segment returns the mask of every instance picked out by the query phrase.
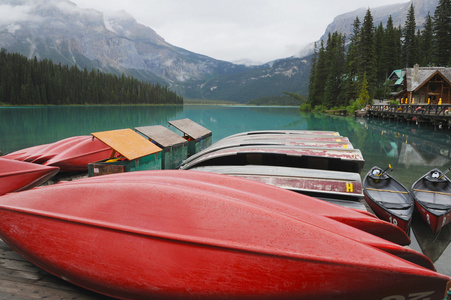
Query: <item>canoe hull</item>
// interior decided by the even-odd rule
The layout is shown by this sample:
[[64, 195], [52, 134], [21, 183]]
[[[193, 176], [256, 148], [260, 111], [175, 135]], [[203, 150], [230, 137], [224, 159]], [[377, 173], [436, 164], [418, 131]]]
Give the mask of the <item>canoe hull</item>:
[[423, 205], [421, 202], [415, 201], [415, 206], [417, 210], [420, 214], [422, 218], [428, 225], [431, 229], [434, 234], [436, 234], [440, 232], [441, 228], [448, 225], [451, 221], [451, 210], [449, 210], [445, 213], [441, 214], [437, 214], [432, 211]]
[[[422, 218], [429, 226], [434, 234], [436, 234], [445, 226], [451, 222], [451, 180], [438, 169], [433, 169], [425, 174], [412, 185], [411, 194], [415, 201], [415, 205]], [[434, 173], [441, 178], [433, 178]]]
[[[366, 175], [363, 181], [364, 199], [376, 215], [381, 219], [391, 223], [399, 227], [406, 232], [410, 229], [410, 225], [414, 208], [414, 201], [407, 188], [394, 178], [387, 173], [384, 173], [382, 169], [378, 167], [373, 167]], [[381, 172], [382, 176], [381, 177], [372, 175], [373, 170]]]
[[89, 163], [92, 163], [104, 160], [110, 157], [113, 150], [108, 146], [102, 142], [97, 139], [91, 139], [85, 140], [69, 148], [55, 156], [51, 159], [47, 161], [44, 165], [52, 166], [56, 166], [60, 168], [61, 172], [78, 172], [87, 171]]
[[[29, 260], [51, 273], [78, 285], [113, 297], [143, 299], [154, 297], [165, 299], [181, 298], [274, 299], [294, 298], [311, 299], [387, 299], [417, 293], [427, 294], [430, 299], [441, 299], [448, 277], [403, 260], [358, 240], [369, 238], [368, 234], [297, 208], [295, 216], [286, 215], [292, 209], [275, 201], [271, 210], [263, 198], [221, 187], [229, 176], [210, 176], [220, 180], [205, 189], [202, 183], [184, 182], [185, 172], [175, 172], [173, 176], [180, 181], [177, 186], [164, 179], [169, 173], [158, 173], [166, 176], [143, 178], [143, 182], [134, 183], [136, 174], [128, 173], [104, 176], [98, 180], [80, 180], [76, 183], [65, 183], [15, 194], [10, 194], [0, 198], [0, 235], [5, 242]], [[401, 247], [385, 241], [387, 248]], [[215, 184], [222, 192], [218, 196], [213, 189]], [[110, 176], [123, 182], [107, 182]], [[345, 237], [351, 231], [353, 239]]]
[[365, 193], [364, 194], [364, 198], [366, 202], [370, 207], [373, 212], [381, 219], [393, 224], [399, 227], [403, 230], [407, 232], [407, 231], [410, 227], [411, 222], [411, 218], [407, 219], [398, 217], [396, 214], [391, 213], [391, 212], [380, 205], [379, 205], [370, 197]]
[[[152, 296], [161, 299], [223, 299], [292, 299], [297, 296], [306, 299], [382, 299], [391, 295], [404, 295], [398, 288], [409, 281], [410, 293], [430, 293], [444, 290], [447, 279], [439, 280], [416, 275], [400, 278], [388, 272], [376, 279], [364, 268], [354, 268], [325, 263], [305, 261], [255, 253], [208, 247], [201, 245], [133, 235], [119, 231], [101, 229], [94, 231], [90, 228], [49, 219], [44, 220], [30, 216], [25, 216], [18, 219], [12, 214], [1, 214], [11, 225], [18, 222], [31, 225], [21, 228], [25, 231], [31, 232], [35, 223], [45, 228], [45, 235], [25, 235], [23, 231], [16, 243], [6, 242], [14, 249], [33, 249], [33, 251], [19, 250], [24, 257], [52, 274], [85, 288], [113, 297], [129, 299], [147, 299]], [[379, 288], [365, 286], [366, 280], [389, 289], [383, 291]], [[429, 299], [441, 299], [442, 293], [435, 292], [436, 296]], [[351, 271], [354, 279], [348, 278]], [[387, 278], [391, 281], [387, 288]], [[354, 287], [348, 290], [349, 285]]]
[[48, 167], [25, 162], [8, 159], [0, 158], [0, 195], [3, 195], [7, 193], [20, 191], [32, 188], [45, 182], [58, 173], [59, 169], [58, 167]]

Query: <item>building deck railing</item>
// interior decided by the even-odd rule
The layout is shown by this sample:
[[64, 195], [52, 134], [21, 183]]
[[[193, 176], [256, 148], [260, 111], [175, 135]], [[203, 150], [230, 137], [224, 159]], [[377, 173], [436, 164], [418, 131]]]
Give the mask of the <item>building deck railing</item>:
[[398, 105], [369, 105], [367, 108], [367, 113], [369, 117], [390, 118], [399, 120], [402, 119], [408, 121], [413, 121], [417, 123], [428, 123], [436, 125], [442, 125], [451, 126], [451, 104], [444, 104], [440, 105], [436, 104], [425, 105], [419, 104], [400, 104]]
[[402, 104], [398, 105], [370, 105], [368, 111], [373, 112], [384, 112], [392, 114], [403, 114], [416, 115], [439, 116], [447, 116], [451, 117], [451, 104], [439, 105], [429, 104], [431, 105], [411, 104]]

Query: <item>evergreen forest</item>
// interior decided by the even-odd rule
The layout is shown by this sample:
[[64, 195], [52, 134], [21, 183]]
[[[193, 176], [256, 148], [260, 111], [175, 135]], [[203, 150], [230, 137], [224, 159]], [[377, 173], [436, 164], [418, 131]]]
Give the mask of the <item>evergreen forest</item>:
[[432, 17], [429, 13], [421, 29], [416, 27], [414, 8], [412, 3], [405, 19], [404, 27], [394, 27], [391, 15], [385, 26], [381, 22], [377, 27], [373, 23], [373, 18], [369, 8], [362, 23], [357, 16], [352, 26], [352, 32], [349, 39], [343, 34], [335, 32], [328, 35], [328, 40], [316, 44], [310, 73], [308, 101], [301, 106], [301, 110], [316, 110], [321, 111], [326, 109], [342, 107], [360, 108], [370, 103], [372, 99], [387, 99], [390, 91], [390, 83], [386, 81], [389, 75], [396, 69], [410, 68], [417, 64], [421, 67], [434, 66], [451, 66], [451, 0], [440, 0]]
[[46, 59], [39, 61], [35, 58], [30, 60], [22, 55], [14, 53], [7, 53], [6, 49], [1, 49], [0, 54], [0, 105], [41, 105], [104, 104], [183, 104], [183, 98], [165, 86], [149, 84], [124, 75], [120, 76], [103, 73], [97, 70], [81, 70], [76, 66], [67, 67], [67, 65], [55, 64], [50, 60]]

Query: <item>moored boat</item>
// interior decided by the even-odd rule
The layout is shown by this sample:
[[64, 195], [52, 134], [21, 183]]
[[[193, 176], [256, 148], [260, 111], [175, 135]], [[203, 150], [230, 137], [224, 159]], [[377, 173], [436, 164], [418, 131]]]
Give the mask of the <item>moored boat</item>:
[[[287, 207], [291, 207], [291, 210], [303, 209], [317, 215], [332, 219], [392, 242], [401, 245], [406, 245], [410, 244], [410, 238], [398, 227], [379, 219], [373, 214], [359, 210], [349, 209], [335, 205], [304, 195], [299, 195], [293, 192], [282, 190], [278, 187], [229, 176], [227, 177], [217, 177], [218, 175], [206, 172], [190, 171], [186, 173], [182, 173], [185, 180], [191, 179], [190, 184], [194, 186], [198, 184], [203, 184], [202, 189], [208, 189], [212, 194], [221, 187], [230, 193], [231, 191], [249, 194], [257, 195], [261, 197], [259, 203], [261, 204], [264, 197], [266, 205], [270, 207], [273, 205], [278, 206], [283, 205]], [[150, 174], [146, 174], [141, 172], [133, 172], [126, 177], [113, 176], [92, 178], [91, 183], [120, 183], [125, 181], [132, 182], [136, 184], [145, 183], [149, 178]], [[152, 173], [151, 180], [158, 180], [157, 174], [163, 174], [165, 182], [173, 185], [177, 184], [177, 179], [164, 173]], [[84, 183], [84, 181], [72, 181], [71, 184]], [[222, 180], [225, 182], [218, 184]]]
[[51, 166], [55, 166], [59, 167], [61, 172], [79, 172], [88, 170], [88, 164], [106, 159], [110, 157], [113, 151], [112, 148], [95, 138], [90, 138], [74, 145], [56, 155], [44, 163], [44, 165]]
[[37, 151], [39, 151], [44, 148], [48, 146], [48, 144], [41, 144], [43, 145], [39, 145], [33, 146], [15, 151], [4, 155], [3, 154], [2, 158], [12, 159], [22, 161], [26, 158], [31, 155]]
[[435, 168], [425, 174], [412, 185], [411, 192], [415, 202], [416, 207], [423, 219], [429, 226], [433, 232], [435, 234], [439, 232], [441, 228], [451, 222], [451, 181], [445, 174], [445, 173]]
[[364, 160], [360, 150], [356, 149], [305, 148], [298, 146], [271, 145], [262, 145], [258, 146], [242, 146], [226, 148], [196, 155], [195, 157], [191, 157], [184, 161], [179, 169], [188, 169], [199, 166], [216, 165], [256, 165], [279, 166], [339, 171], [359, 173], [364, 165]]
[[363, 181], [364, 199], [378, 217], [400, 227], [406, 232], [409, 228], [414, 208], [414, 202], [407, 188], [384, 170], [376, 166], [375, 165], [366, 175]]
[[308, 131], [299, 131], [300, 133], [296, 133], [297, 131], [288, 131], [292, 133], [269, 133], [265, 131], [256, 131], [251, 134], [243, 133], [226, 137], [220, 140], [209, 147], [191, 156], [189, 160], [193, 160], [208, 153], [228, 148], [247, 146], [268, 146], [272, 145], [287, 146], [295, 146], [307, 148], [354, 149], [348, 138], [334, 135], [324, 134], [307, 134]]
[[7, 193], [29, 189], [45, 182], [59, 172], [59, 167], [51, 167], [10, 159], [0, 158], [0, 195], [3, 195]]
[[240, 166], [230, 165], [224, 166], [220, 165], [218, 166], [206, 166], [189, 169], [192, 170], [210, 172], [234, 176], [248, 179], [280, 187], [281, 188], [313, 196], [319, 198], [338, 199], [354, 201], [358, 201], [363, 197], [363, 193], [361, 179], [358, 173], [323, 170], [273, 166], [255, 165], [246, 165]]
[[35, 163], [43, 164], [44, 163], [55, 156], [69, 148], [83, 141], [92, 138], [89, 136], [74, 136], [57, 141], [52, 143], [36, 152], [25, 159], [25, 161], [29, 161]]
[[[255, 182], [223, 175], [186, 171], [145, 171], [110, 175], [64, 183], [0, 197], [0, 236], [7, 244], [33, 263], [58, 276], [83, 287], [117, 298], [177, 298], [293, 299], [392, 299], [417, 294], [425, 295], [432, 300], [442, 298], [449, 277], [413, 263], [414, 257], [423, 262], [427, 261], [422, 254], [389, 242], [344, 224], [280, 202], [273, 196], [276, 191], [286, 194], [305, 196]], [[272, 192], [265, 197], [250, 193], [245, 186]], [[199, 176], [209, 179], [204, 182], [198, 180]], [[240, 184], [245, 191], [237, 189]], [[94, 202], [91, 195], [97, 195]]]

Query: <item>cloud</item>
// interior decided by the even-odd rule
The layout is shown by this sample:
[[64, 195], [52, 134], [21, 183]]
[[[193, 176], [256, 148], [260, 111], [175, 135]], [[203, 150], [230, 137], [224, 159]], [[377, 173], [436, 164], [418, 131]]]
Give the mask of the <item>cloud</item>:
[[103, 12], [114, 10], [124, 10], [131, 14], [139, 23], [149, 26], [168, 42], [176, 46], [221, 60], [234, 61], [245, 59], [261, 62], [265, 62], [294, 55], [307, 45], [319, 39], [324, 33], [328, 24], [338, 15], [352, 11], [361, 7], [372, 8], [389, 4], [405, 3], [409, 0], [363, 0], [359, 1], [351, 0], [318, 0], [314, 1], [298, 0], [228, 0], [222, 1], [198, 0], [71, 0], [84, 8], [93, 8]]
[[30, 12], [34, 6], [27, 4], [22, 5], [18, 5], [0, 4], [0, 25], [8, 25], [13, 24], [16, 22], [21, 22], [31, 20], [36, 20], [36, 17], [33, 17]]

